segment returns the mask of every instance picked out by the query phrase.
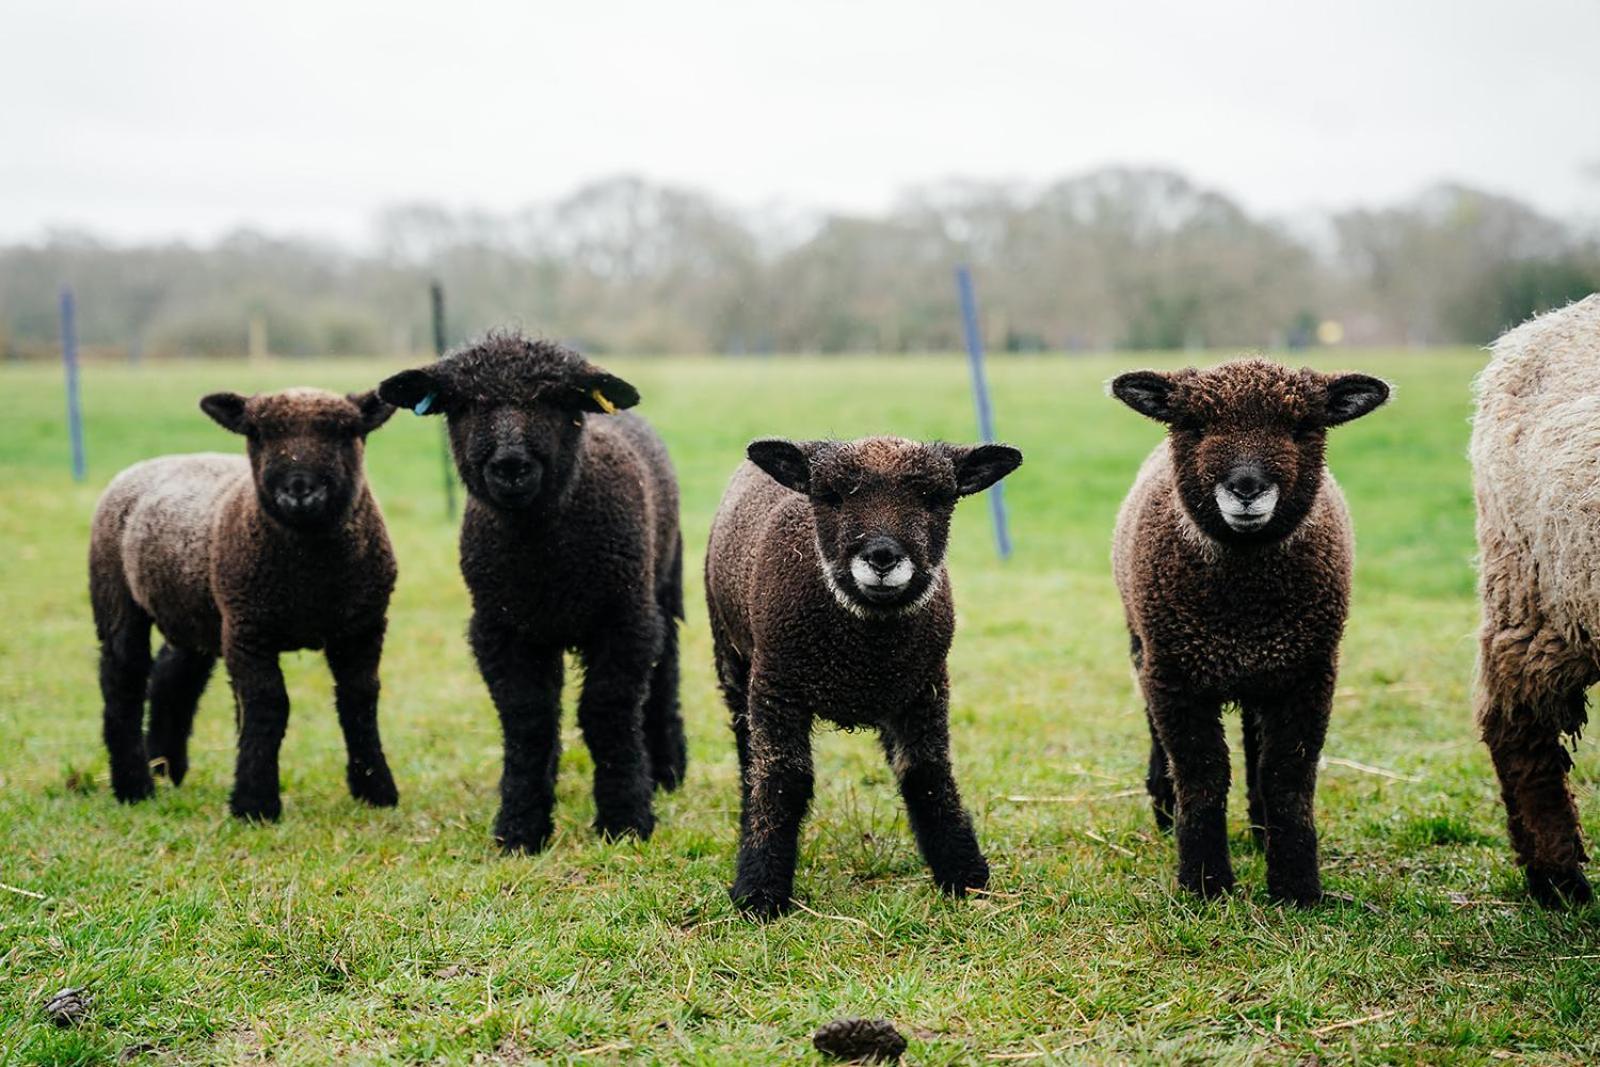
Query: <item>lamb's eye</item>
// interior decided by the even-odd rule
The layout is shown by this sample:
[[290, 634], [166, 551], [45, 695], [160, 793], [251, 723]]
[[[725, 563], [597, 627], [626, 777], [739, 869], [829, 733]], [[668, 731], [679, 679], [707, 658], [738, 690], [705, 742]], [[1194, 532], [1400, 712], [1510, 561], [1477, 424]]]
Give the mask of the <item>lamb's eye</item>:
[[922, 497], [926, 505], [933, 507], [939, 507], [948, 506], [954, 503], [957, 495], [951, 490], [940, 487], [923, 489]]
[[818, 502], [828, 507], [835, 508], [842, 506], [843, 502], [843, 496], [839, 492], [831, 490], [823, 490], [815, 494], [814, 499]]

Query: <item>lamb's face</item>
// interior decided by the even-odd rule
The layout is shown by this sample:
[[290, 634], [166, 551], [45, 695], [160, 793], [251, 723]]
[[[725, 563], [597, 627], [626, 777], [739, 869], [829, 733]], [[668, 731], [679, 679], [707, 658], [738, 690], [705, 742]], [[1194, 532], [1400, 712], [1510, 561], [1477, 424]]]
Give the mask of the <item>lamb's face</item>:
[[1298, 527], [1312, 507], [1322, 480], [1327, 429], [1370, 412], [1386, 400], [1390, 389], [1383, 381], [1360, 374], [1326, 375], [1307, 369], [1295, 371], [1260, 359], [1238, 361], [1205, 371], [1135, 372], [1117, 377], [1111, 391], [1135, 410], [1166, 423], [1177, 484], [1185, 514], [1209, 537], [1227, 543], [1266, 543], [1282, 539]]
[[223, 427], [246, 436], [247, 452], [260, 506], [270, 517], [291, 528], [312, 532], [339, 524], [363, 483], [364, 437], [388, 420], [394, 409], [371, 392], [342, 396], [316, 389], [300, 388], [248, 397], [232, 393], [213, 394], [202, 399], [201, 408]]
[[456, 465], [470, 494], [499, 511], [526, 515], [555, 510], [563, 500], [576, 475], [586, 418], [633, 406], [640, 397], [630, 385], [590, 364], [571, 351], [551, 344], [530, 342], [514, 336], [494, 336], [480, 344], [423, 368], [402, 372], [379, 385], [379, 395], [399, 406], [410, 407], [419, 414], [445, 414]]
[[1003, 445], [963, 446], [921, 443], [880, 436], [849, 442], [793, 442], [769, 438], [751, 443], [748, 458], [782, 484], [809, 497], [823, 579], [845, 609], [862, 616], [901, 614], [924, 606], [937, 588], [943, 567], [951, 515], [958, 498], [987, 488], [1021, 464], [1021, 452]]

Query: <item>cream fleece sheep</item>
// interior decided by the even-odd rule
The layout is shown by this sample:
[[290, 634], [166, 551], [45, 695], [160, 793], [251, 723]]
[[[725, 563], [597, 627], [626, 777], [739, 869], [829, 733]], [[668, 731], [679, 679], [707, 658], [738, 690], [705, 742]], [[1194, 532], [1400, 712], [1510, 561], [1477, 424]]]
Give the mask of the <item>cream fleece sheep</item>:
[[1510, 330], [1492, 345], [1492, 359], [1477, 381], [1478, 407], [1472, 438], [1483, 615], [1476, 696], [1477, 720], [1501, 781], [1512, 842], [1534, 896], [1548, 903], [1589, 900], [1593, 895], [1580, 867], [1586, 858], [1566, 777], [1572, 763], [1562, 736], [1576, 735], [1586, 720], [1583, 692], [1600, 678], [1600, 444], [1600, 297], [1599, 293]]

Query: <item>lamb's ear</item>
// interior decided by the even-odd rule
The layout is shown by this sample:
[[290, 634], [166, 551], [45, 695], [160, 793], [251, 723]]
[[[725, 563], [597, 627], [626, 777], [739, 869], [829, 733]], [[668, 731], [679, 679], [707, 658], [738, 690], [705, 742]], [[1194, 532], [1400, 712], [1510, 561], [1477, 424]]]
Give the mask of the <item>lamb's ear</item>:
[[407, 408], [419, 415], [442, 413], [447, 390], [443, 375], [433, 368], [414, 368], [394, 375], [380, 383], [375, 394], [384, 402], [398, 408]]
[[973, 446], [950, 446], [954, 463], [958, 495], [965, 496], [981, 492], [1002, 479], [1020, 466], [1024, 459], [1021, 451], [1013, 447], [999, 444], [985, 444]]
[[247, 398], [233, 392], [220, 392], [203, 397], [199, 405], [202, 411], [224, 428], [234, 433], [243, 434], [247, 433], [249, 428], [249, 418], [246, 412]]
[[382, 399], [375, 389], [363, 393], [347, 395], [347, 399], [354, 404], [360, 413], [361, 425], [361, 435], [364, 436], [381, 427], [394, 413], [396, 408]]
[[1328, 377], [1326, 386], [1327, 394], [1323, 421], [1326, 426], [1334, 426], [1354, 420], [1371, 412], [1387, 401], [1390, 395], [1390, 386], [1383, 380], [1363, 374], [1348, 373]]
[[808, 494], [810, 480], [808, 451], [801, 445], [785, 439], [769, 438], [752, 441], [747, 447], [747, 458], [780, 484], [799, 493]]
[[1163, 422], [1170, 422], [1176, 414], [1171, 404], [1173, 383], [1169, 375], [1153, 371], [1136, 371], [1121, 374], [1110, 382], [1110, 393], [1134, 410], [1150, 418]]
[[618, 377], [602, 371], [583, 374], [572, 385], [574, 405], [581, 410], [593, 413], [611, 413], [638, 405], [641, 396], [632, 385]]

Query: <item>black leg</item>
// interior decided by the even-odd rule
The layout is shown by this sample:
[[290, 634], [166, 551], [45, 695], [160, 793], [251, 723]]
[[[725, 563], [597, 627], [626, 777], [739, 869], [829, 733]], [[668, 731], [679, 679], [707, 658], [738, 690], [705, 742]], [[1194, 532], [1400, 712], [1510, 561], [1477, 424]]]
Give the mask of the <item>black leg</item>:
[[1148, 792], [1151, 798], [1153, 815], [1158, 829], [1163, 832], [1171, 832], [1176, 804], [1168, 758], [1159, 738], [1154, 723], [1147, 713], [1147, 722], [1151, 736], [1151, 744], [1146, 783]]
[[1250, 706], [1246, 705], [1241, 711], [1243, 750], [1247, 784], [1248, 812], [1252, 837], [1258, 847], [1265, 848], [1266, 824], [1259, 781], [1260, 746], [1261, 727]]
[[1179, 859], [1178, 882], [1184, 888], [1210, 898], [1229, 891], [1235, 885], [1226, 839], [1226, 802], [1230, 779], [1229, 757], [1221, 720], [1219, 701], [1193, 696], [1182, 689], [1145, 678], [1146, 697], [1159, 739], [1169, 758], [1177, 806], [1174, 827]]
[[595, 830], [607, 840], [629, 834], [647, 840], [653, 832], [652, 796], [654, 785], [644, 734], [644, 709], [659, 635], [612, 631], [604, 640], [583, 649], [584, 681], [578, 708], [579, 725], [594, 761]]
[[108, 752], [113, 793], [121, 803], [140, 802], [155, 792], [143, 736], [144, 701], [151, 663], [149, 643], [152, 620], [126, 595], [117, 598], [115, 605], [102, 602], [114, 598], [96, 596], [95, 612], [100, 641], [100, 684], [104, 703], [103, 736]]
[[176, 785], [180, 785], [186, 776], [188, 765], [187, 748], [198, 703], [210, 679], [216, 660], [214, 655], [184, 649], [166, 643], [159, 653], [152, 668], [148, 688], [150, 711], [146, 744], [148, 754], [158, 773], [163, 773]]
[[224, 635], [225, 658], [235, 696], [239, 726], [235, 783], [229, 806], [235, 817], [259, 821], [276, 821], [281, 815], [279, 753], [290, 713], [277, 653], [252, 642], [248, 635]]
[[791, 907], [800, 828], [812, 798], [811, 714], [786, 705], [762, 688], [759, 678], [752, 680], [748, 713], [748, 757], [749, 797], [742, 820], [741, 840], [730, 898], [743, 910], [760, 919], [774, 918]]
[[687, 747], [679, 700], [679, 621], [683, 615], [682, 578], [682, 547], [680, 539], [666, 587], [658, 598], [662, 631], [661, 647], [650, 680], [644, 711], [644, 728], [653, 781], [657, 787], [672, 792], [680, 785], [686, 772]]
[[749, 664], [734, 648], [713, 614], [711, 627], [713, 640], [714, 660], [717, 673], [718, 685], [730, 714], [730, 724], [735, 738], [740, 777], [740, 824], [742, 837], [749, 805], [750, 772], [748, 706]]
[[560, 648], [530, 646], [511, 630], [486, 621], [480, 614], [473, 615], [468, 637], [501, 721], [504, 744], [504, 766], [500, 785], [501, 803], [494, 830], [495, 839], [505, 851], [533, 853], [544, 849], [552, 832], [552, 814], [560, 749], [559, 722], [563, 668]]
[[379, 670], [384, 637], [384, 624], [380, 621], [375, 627], [330, 643], [325, 654], [334, 679], [336, 707], [347, 750], [347, 783], [352, 796], [373, 806], [392, 807], [398, 803], [398, 793], [382, 748], [378, 724]]
[[964, 810], [949, 760], [947, 684], [941, 683], [936, 694], [926, 705], [914, 708], [881, 735], [887, 757], [898, 780], [910, 823], [920, 850], [939, 888], [956, 897], [988, 885], [989, 867], [977, 841], [969, 814]]
[[1324, 742], [1332, 704], [1334, 677], [1331, 667], [1324, 676], [1310, 679], [1300, 688], [1273, 698], [1246, 701], [1245, 717], [1255, 717], [1259, 731], [1259, 783], [1269, 894], [1275, 899], [1303, 906], [1314, 904], [1321, 898], [1317, 833], [1313, 815], [1318, 762]]

